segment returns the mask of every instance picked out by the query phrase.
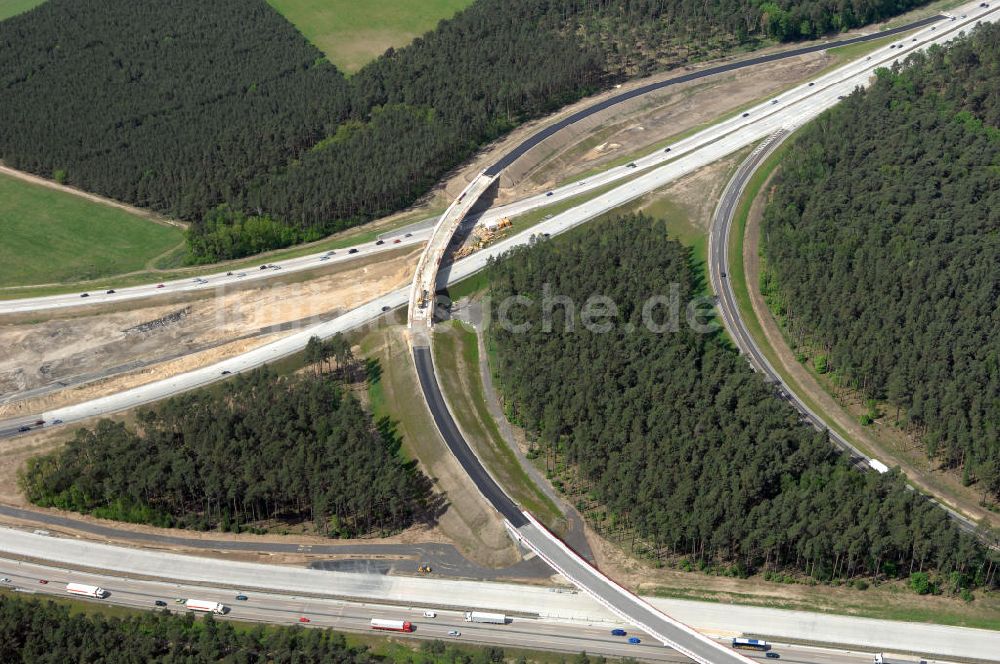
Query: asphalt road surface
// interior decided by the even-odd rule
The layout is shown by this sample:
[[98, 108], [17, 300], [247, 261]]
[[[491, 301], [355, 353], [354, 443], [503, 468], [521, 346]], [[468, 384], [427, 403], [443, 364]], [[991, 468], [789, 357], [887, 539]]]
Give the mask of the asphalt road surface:
[[[861, 60], [823, 75], [810, 85], [804, 84], [787, 92], [777, 104], [766, 103], [746, 111], [746, 115], [728, 120], [677, 143], [677, 149], [669, 153], [660, 152], [635, 161], [639, 169], [620, 167], [571, 186], [588, 187], [596, 181], [626, 179], [624, 183], [601, 196], [559, 214], [488, 248], [442, 268], [439, 282], [454, 283], [484, 268], [488, 260], [518, 245], [525, 244], [537, 233], [557, 234], [571, 229], [757, 141], [780, 129], [796, 126], [813, 118], [857, 86], [866, 84], [874, 68], [893, 64], [913, 50], [949, 40], [979, 20], [995, 20], [996, 7], [985, 9], [968, 8], [969, 19], [945, 22], [923, 29], [900, 48], [881, 47], [867, 60]], [[324, 338], [361, 326], [378, 317], [387, 310], [405, 305], [409, 298], [408, 289], [402, 289], [373, 300], [332, 320], [321, 323], [237, 356], [212, 365], [105, 397], [50, 411], [38, 416], [0, 424], [0, 436], [17, 434], [19, 427], [38, 419], [50, 426], [57, 421], [68, 423], [131, 408], [214, 382], [230, 374], [250, 369], [300, 351], [312, 335]]]
[[[175, 600], [194, 598], [221, 602], [230, 609], [223, 619], [333, 629], [350, 632], [370, 632], [371, 618], [409, 620], [416, 629], [409, 637], [417, 639], [439, 639], [458, 644], [495, 645], [518, 648], [621, 657], [630, 656], [644, 661], [667, 662], [687, 662], [687, 658], [650, 641], [640, 634], [642, 644], [627, 644], [627, 637], [612, 637], [609, 626], [551, 622], [537, 619], [514, 617], [505, 625], [466, 623], [460, 610], [436, 609], [434, 618], [424, 617], [420, 607], [368, 605], [239, 589], [214, 588], [129, 579], [110, 579], [77, 572], [72, 573], [22, 562], [0, 559], [0, 577], [11, 581], [0, 585], [3, 590], [17, 592], [26, 597], [69, 597], [64, 585], [70, 581], [100, 586], [112, 593], [104, 600], [71, 599], [147, 610], [154, 608], [180, 613], [187, 612]], [[872, 654], [775, 643], [771, 649], [780, 654], [782, 661], [805, 664], [870, 663]], [[234, 600], [241, 591], [249, 598], [244, 601]], [[452, 629], [461, 632], [457, 638], [447, 635]], [[764, 660], [763, 653], [743, 653]], [[166, 602], [166, 607], [155, 607], [156, 600]], [[48, 584], [40, 584], [39, 579], [48, 580]]]
[[[805, 402], [784, 380], [771, 364], [749, 331], [740, 314], [730, 278], [725, 275], [730, 264], [729, 253], [729, 238], [737, 208], [747, 185], [753, 174], [766, 158], [788, 136], [784, 131], [775, 134], [767, 145], [755, 151], [739, 167], [724, 191], [714, 215], [709, 241], [709, 271], [713, 289], [718, 296], [718, 304], [723, 322], [736, 344], [755, 370], [777, 386], [781, 397], [788, 400], [799, 412], [802, 418], [819, 430], [827, 433], [834, 444], [847, 454], [855, 467], [864, 472], [875, 472], [869, 462], [869, 458], [838, 432], [829, 428], [824, 420], [808, 406]], [[971, 534], [976, 532], [976, 523], [958, 512], [928, 496], [927, 498], [945, 510], [961, 529]]]

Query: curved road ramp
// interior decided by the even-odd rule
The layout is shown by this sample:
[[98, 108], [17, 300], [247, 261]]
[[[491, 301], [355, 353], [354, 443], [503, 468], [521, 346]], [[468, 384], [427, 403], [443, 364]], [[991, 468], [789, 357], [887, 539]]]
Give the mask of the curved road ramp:
[[624, 620], [700, 664], [748, 664], [753, 661], [673, 619], [623, 588], [600, 572], [542, 525], [530, 513], [521, 510], [492, 477], [482, 464], [462, 435], [448, 408], [436, 378], [429, 345], [414, 345], [413, 357], [422, 391], [437, 427], [449, 448], [487, 501], [501, 514], [509, 531], [522, 544], [534, 552], [557, 572]]
[[447, 209], [438, 222], [419, 260], [414, 277], [408, 310], [408, 326], [412, 331], [424, 326], [429, 329], [433, 324], [435, 292], [439, 267], [451, 240], [462, 221], [478, 200], [496, 180], [496, 175], [486, 175], [484, 170], [469, 184]]

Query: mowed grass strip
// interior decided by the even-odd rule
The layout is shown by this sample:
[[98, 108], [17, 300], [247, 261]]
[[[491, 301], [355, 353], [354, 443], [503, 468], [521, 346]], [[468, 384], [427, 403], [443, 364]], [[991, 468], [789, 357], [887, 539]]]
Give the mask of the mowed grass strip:
[[79, 281], [144, 269], [148, 261], [183, 243], [182, 229], [139, 217], [122, 210], [39, 185], [32, 184], [0, 174], [0, 227], [2, 234], [0, 245], [0, 287]]
[[455, 13], [471, 4], [473, 0], [368, 0], [361, 2], [354, 0], [267, 0], [271, 5], [291, 22], [340, 69], [346, 73], [353, 73], [391, 47], [403, 47], [415, 38], [434, 28], [440, 20], [452, 17]]
[[462, 430], [480, 458], [500, 484], [519, 504], [532, 512], [534, 516], [551, 527], [563, 519], [560, 511], [531, 480], [502, 436], [486, 405], [484, 389], [479, 367], [478, 334], [459, 322], [439, 324], [434, 334], [433, 355], [442, 389]]
[[45, 0], [0, 0], [0, 20], [8, 18], [22, 13], [40, 4]]

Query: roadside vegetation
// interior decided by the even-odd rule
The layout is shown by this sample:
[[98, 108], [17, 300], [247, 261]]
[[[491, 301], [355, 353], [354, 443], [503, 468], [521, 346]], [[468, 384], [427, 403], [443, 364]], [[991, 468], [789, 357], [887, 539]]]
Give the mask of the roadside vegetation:
[[[532, 302], [512, 308], [511, 325], [529, 324], [527, 331], [497, 324], [498, 310], [488, 331], [496, 356], [497, 383], [512, 419], [536, 435], [534, 456], [543, 457], [556, 485], [566, 491], [599, 532], [658, 562], [696, 569], [724, 569], [731, 575], [803, 575], [822, 581], [870, 578], [909, 578], [912, 573], [928, 573], [952, 594], [995, 585], [998, 560], [952, 524], [945, 514], [907, 486], [898, 471], [883, 475], [855, 471], [824, 437], [803, 422], [717, 333], [697, 333], [684, 321], [684, 308], [696, 292], [698, 275], [689, 250], [667, 236], [663, 223], [639, 216], [612, 220], [599, 228], [515, 250], [489, 267], [490, 297], [495, 304], [520, 294]], [[641, 309], [648, 296], [670, 295], [675, 287], [681, 307], [677, 329], [659, 333], [648, 330]], [[595, 294], [607, 295], [618, 309], [605, 332], [582, 325], [585, 300]], [[563, 304], [554, 305], [547, 332], [543, 316], [546, 289], [575, 303], [575, 312], [567, 316]], [[655, 321], [663, 323], [669, 307], [659, 307]]]
[[305, 353], [313, 367], [293, 376], [278, 376], [266, 368], [241, 375], [214, 388], [199, 390], [168, 400], [155, 409], [139, 411], [135, 427], [104, 419], [92, 429], [80, 429], [65, 448], [29, 461], [19, 480], [26, 495], [35, 504], [89, 513], [99, 517], [168, 527], [286, 533], [290, 528], [335, 537], [386, 536], [412, 525], [421, 515], [430, 495], [430, 482], [410, 464], [397, 457], [398, 441], [390, 428], [376, 424], [354, 396], [330, 373], [319, 373], [325, 365], [339, 373], [361, 371], [340, 337], [332, 343], [312, 342]]
[[81, 279], [93, 279], [145, 269], [149, 262], [184, 243], [183, 231], [177, 227], [143, 218], [124, 210], [40, 185], [28, 183], [0, 173], [0, 226], [3, 230], [3, 240], [0, 244], [0, 287], [32, 283], [52, 283]]
[[315, 239], [410, 206], [456, 165], [521, 123], [629, 77], [779, 40], [799, 39], [866, 23], [909, 8], [915, 3], [864, 2], [847, 8], [827, 0], [771, 2], [748, 6], [729, 0], [707, 12], [698, 4], [631, 3], [626, 13], [618, 3], [580, 3], [573, 0], [479, 0], [408, 46], [387, 52], [347, 79], [264, 0], [138, 4], [124, 0], [49, 0], [36, 10], [0, 23], [0, 39], [15, 45], [0, 54], [0, 81], [6, 92], [0, 112], [0, 156], [11, 166], [194, 222], [188, 234], [189, 262], [208, 262], [239, 257]]
[[1000, 27], [978, 27], [968, 38], [909, 60], [907, 66], [881, 71], [870, 90], [856, 93], [807, 128], [787, 152], [761, 225], [761, 289], [796, 353], [839, 392], [856, 394], [867, 406], [860, 423], [886, 422], [898, 428], [940, 465], [961, 472], [964, 485], [976, 487], [986, 503], [1000, 498], [1000, 337], [997, 333], [996, 306], [1000, 273], [996, 212], [1000, 205], [1000, 102], [996, 95], [996, 71], [1000, 63]]
[[[416, 640], [342, 633], [328, 629], [304, 628], [297, 626], [258, 625], [215, 618], [210, 613], [198, 619], [191, 613], [173, 614], [167, 610], [153, 612], [61, 599], [56, 600], [27, 598], [0, 591], [0, 662], [156, 662], [167, 664], [186, 662], [238, 662], [250, 664], [261, 662], [312, 664], [369, 664], [392, 662], [419, 664], [495, 664], [506, 662], [547, 664], [567, 661], [557, 654], [489, 646], [462, 646], [437, 640]], [[604, 658], [581, 654], [571, 660], [577, 664], [603, 664]]]

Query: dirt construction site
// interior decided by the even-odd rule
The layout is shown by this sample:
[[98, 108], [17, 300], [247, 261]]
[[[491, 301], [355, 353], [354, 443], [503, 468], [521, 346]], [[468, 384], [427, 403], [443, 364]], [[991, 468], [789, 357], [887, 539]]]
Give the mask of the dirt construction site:
[[[410, 284], [421, 246], [282, 279], [280, 275], [252, 286], [170, 299], [153, 299], [126, 306], [81, 308], [64, 315], [0, 317], [0, 347], [11, 350], [0, 359], [0, 419], [21, 417], [163, 379], [237, 354], [344, 311], [391, 290]], [[630, 158], [761, 98], [772, 95], [832, 64], [834, 57], [819, 53], [793, 58], [764, 69], [750, 69], [676, 86], [636, 99], [555, 134], [527, 154], [504, 174], [496, 204], [503, 204]], [[459, 478], [453, 461], [418, 447], [419, 459], [451, 504], [434, 527], [411, 530], [384, 543], [433, 542], [452, 545], [475, 564], [500, 568], [520, 564], [503, 531]], [[455, 171], [407, 215], [442, 209], [477, 173], [538, 128], [605, 97], [683, 72], [674, 71], [627, 85], [573, 105], [548, 118], [526, 124]], [[53, 430], [0, 443], [0, 503], [27, 508], [16, 488], [16, 472], [31, 455], [57, 448], [68, 438], [69, 432]], [[708, 206], [703, 199], [721, 183], [732, 164], [727, 162], [693, 175], [666, 192], [697, 219], [707, 216]], [[388, 360], [401, 352], [397, 336], [389, 334], [370, 339], [373, 351], [385, 359], [387, 396], [401, 402], [414, 401], [401, 392], [417, 389], [407, 364]], [[266, 558], [273, 562], [309, 562], [309, 555], [282, 554]], [[427, 438], [431, 427], [417, 417], [410, 438]], [[595, 547], [601, 564], [621, 564], [608, 551]], [[252, 536], [210, 533], [211, 538], [259, 541]], [[140, 533], [164, 532], [141, 526], [122, 526]], [[517, 217], [501, 232], [517, 233]], [[186, 531], [165, 531], [174, 536], [201, 537]], [[320, 538], [301, 537], [305, 547], [319, 542]], [[27, 523], [9, 516], [0, 516], [0, 521]], [[95, 519], [65, 514], [84, 523]], [[428, 438], [443, 450], [439, 440]]]

